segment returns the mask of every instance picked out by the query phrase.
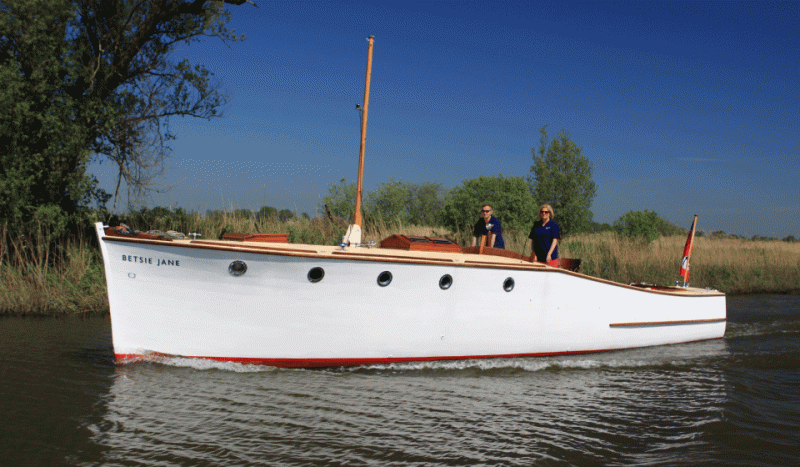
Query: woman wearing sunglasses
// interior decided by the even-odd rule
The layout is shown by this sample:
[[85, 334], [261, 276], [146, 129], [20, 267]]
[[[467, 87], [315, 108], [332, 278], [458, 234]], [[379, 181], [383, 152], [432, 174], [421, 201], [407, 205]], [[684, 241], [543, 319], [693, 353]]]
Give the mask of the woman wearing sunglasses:
[[558, 259], [558, 242], [560, 238], [560, 230], [558, 224], [551, 219], [555, 216], [553, 209], [549, 204], [544, 204], [539, 209], [539, 216], [540, 220], [535, 222], [529, 236], [532, 241], [531, 248], [532, 248], [531, 261], [536, 261], [543, 262], [552, 266], [558, 267], [560, 263]]

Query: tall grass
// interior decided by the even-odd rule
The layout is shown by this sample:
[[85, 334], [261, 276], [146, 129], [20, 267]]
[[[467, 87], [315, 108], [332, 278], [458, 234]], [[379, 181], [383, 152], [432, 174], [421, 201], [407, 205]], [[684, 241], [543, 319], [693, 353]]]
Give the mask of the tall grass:
[[[35, 229], [24, 237], [10, 239], [3, 227], [0, 231], [0, 314], [66, 314], [108, 311], [103, 267], [97, 245], [86, 239], [78, 238], [64, 243], [54, 250], [46, 247], [53, 242], [46, 229]], [[800, 243], [697, 237], [691, 263], [690, 283], [695, 286], [714, 288], [730, 294], [800, 292]], [[683, 236], [661, 237], [651, 243], [632, 241], [610, 232], [572, 235], [562, 240], [560, 248], [561, 257], [582, 259], [581, 273], [623, 283], [641, 282], [670, 285], [681, 279], [678, 273], [685, 240]], [[341, 241], [347, 225], [320, 218], [309, 219], [297, 218], [282, 222], [275, 219], [262, 219], [225, 214], [218, 216], [186, 214], [176, 217], [145, 217], [133, 215], [121, 220], [137, 230], [176, 230], [186, 234], [194, 232], [201, 234], [203, 239], [218, 239], [224, 232], [255, 233], [289, 232], [289, 242], [334, 245]], [[471, 231], [452, 232], [442, 228], [410, 225], [379, 220], [368, 223], [364, 229], [362, 242], [377, 242], [393, 234], [448, 237], [465, 246], [471, 245]], [[524, 231], [509, 231], [504, 233], [507, 249], [526, 255], [530, 255], [530, 243]]]
[[[731, 294], [800, 292], [800, 244], [778, 241], [753, 241], [741, 239], [712, 239], [704, 237], [696, 237], [690, 265], [689, 283], [695, 286], [714, 288]], [[660, 237], [650, 244], [622, 238], [611, 232], [575, 235], [563, 240], [562, 256], [582, 258], [582, 273], [624, 283], [643, 282], [670, 285], [681, 278], [679, 274], [680, 264], [686, 239], [682, 236]]]
[[[800, 242], [787, 242], [772, 240], [752, 240], [729, 238], [715, 239], [696, 236], [690, 266], [689, 283], [694, 286], [714, 288], [731, 294], [766, 293], [800, 293]], [[610, 232], [571, 235], [562, 240], [559, 247], [560, 257], [582, 259], [581, 273], [623, 283], [647, 283], [672, 286], [677, 281], [683, 282], [679, 272], [686, 239], [684, 235], [662, 236], [651, 243], [629, 239]], [[527, 238], [528, 232], [508, 232], [504, 234], [507, 249], [526, 255], [530, 255], [530, 242]]]
[[44, 315], [107, 312], [108, 306], [103, 268], [99, 250], [84, 239], [69, 240], [55, 249], [49, 247], [52, 243], [48, 230], [40, 228], [21, 238], [8, 238], [5, 228], [0, 231], [0, 295], [0, 315], [13, 314]]

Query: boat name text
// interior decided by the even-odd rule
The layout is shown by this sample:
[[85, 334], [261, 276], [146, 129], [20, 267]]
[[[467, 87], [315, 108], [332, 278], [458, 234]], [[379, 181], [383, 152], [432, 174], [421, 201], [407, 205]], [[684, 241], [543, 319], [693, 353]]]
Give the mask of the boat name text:
[[130, 255], [122, 255], [122, 261], [133, 262], [143, 264], [154, 264], [158, 266], [180, 266], [179, 260], [175, 259], [166, 259], [147, 257], [138, 256]]

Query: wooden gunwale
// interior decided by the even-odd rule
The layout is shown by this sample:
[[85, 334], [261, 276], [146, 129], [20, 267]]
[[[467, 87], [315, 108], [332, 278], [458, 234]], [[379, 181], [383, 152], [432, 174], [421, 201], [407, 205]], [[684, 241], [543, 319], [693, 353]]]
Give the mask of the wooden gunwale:
[[[393, 255], [372, 254], [368, 253], [359, 253], [343, 251], [333, 251], [332, 254], [334, 255], [353, 256], [361, 258], [378, 258], [382, 259], [386, 258], [406, 260], [410, 259], [413, 260], [417, 260], [418, 258]], [[429, 258], [431, 257], [423, 259], [424, 261], [449, 262], [451, 263], [455, 261], [451, 259]]]
[[724, 296], [724, 293], [714, 290], [690, 289], [660, 290], [650, 290], [630, 285], [590, 276], [564, 269], [552, 267], [541, 263], [519, 264], [472, 260], [445, 262], [438, 258], [389, 255], [347, 252], [351, 255], [334, 255], [335, 251], [327, 253], [314, 250], [296, 249], [250, 245], [238, 242], [234, 245], [224, 245], [206, 240], [174, 241], [168, 242], [161, 240], [154, 240], [112, 236], [105, 235], [102, 241], [156, 245], [168, 247], [210, 249], [219, 251], [242, 252], [283, 256], [314, 258], [323, 258], [350, 261], [363, 261], [428, 265], [492, 269], [502, 269], [522, 271], [532, 271], [572, 275], [588, 280], [646, 293], [674, 296], [695, 297], [703, 297]]
[[[231, 245], [240, 249], [244, 248], [251, 249], [281, 252], [285, 251], [289, 252], [310, 253], [319, 253], [313, 250], [298, 249], [288, 248], [272, 247], [259, 245], [245, 245], [243, 241], [241, 246], [235, 245]], [[215, 247], [224, 246], [212, 241], [204, 240], [191, 240], [189, 243], [199, 245], [207, 245], [211, 247]]]

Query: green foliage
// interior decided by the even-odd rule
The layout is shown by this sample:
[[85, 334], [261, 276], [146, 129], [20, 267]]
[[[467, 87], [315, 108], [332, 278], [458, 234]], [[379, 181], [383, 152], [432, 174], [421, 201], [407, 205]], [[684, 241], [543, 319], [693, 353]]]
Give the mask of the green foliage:
[[64, 40], [73, 12], [70, 4], [62, 1], [47, 2], [36, 0], [31, 1], [3, 1], [0, 19], [0, 219], [7, 223], [11, 232], [25, 231], [28, 221], [37, 212], [47, 212], [47, 218], [61, 225], [75, 211], [79, 201], [84, 199], [91, 185], [85, 178], [85, 168], [90, 157], [86, 144], [87, 131], [77, 119], [76, 98], [68, 93], [52, 91], [74, 75], [69, 58], [73, 51]]
[[751, 241], [777, 241], [778, 239], [773, 237], [769, 237], [760, 235], [755, 235], [750, 238]]
[[255, 214], [256, 220], [260, 221], [269, 220], [275, 220], [278, 216], [278, 211], [276, 208], [268, 206], [262, 206], [259, 211]]
[[436, 226], [442, 226], [446, 193], [441, 183], [425, 182], [417, 184], [407, 184], [408, 198], [408, 202], [407, 206], [409, 219], [409, 223], [417, 225]]
[[107, 160], [119, 168], [119, 178], [135, 191], [146, 186], [163, 167], [163, 161], [170, 148], [165, 144], [174, 137], [165, 121], [172, 116], [214, 117], [227, 98], [212, 85], [210, 72], [185, 60], [174, 64], [169, 57], [179, 42], [191, 43], [207, 35], [229, 41], [239, 40], [225, 26], [231, 17], [224, 9], [224, 3], [242, 4], [245, 0], [177, 0], [166, 2], [151, 0], [3, 0], [0, 4], [0, 219], [12, 234], [25, 231], [35, 212], [47, 212], [55, 227], [67, 221], [73, 231], [85, 220], [83, 215], [92, 202], [102, 211], [109, 197], [86, 170], [92, 159]]
[[338, 184], [329, 184], [328, 188], [329, 194], [323, 200], [319, 210], [323, 211], [327, 208], [332, 216], [341, 218], [349, 222], [354, 212], [357, 188], [355, 181], [348, 183], [343, 177]]
[[[386, 182], [381, 182], [376, 191], [368, 191], [363, 194], [362, 209], [365, 219], [365, 223], [376, 222], [398, 222], [405, 224], [441, 226], [444, 201], [444, 190], [441, 184], [428, 182], [418, 184], [405, 182], [391, 178]], [[348, 183], [344, 178], [337, 184], [330, 184], [328, 188], [328, 194], [323, 200], [320, 206], [320, 211], [324, 212], [326, 206], [330, 209], [331, 215], [347, 220], [351, 220], [355, 205], [357, 187], [355, 182]]]
[[744, 237], [734, 234], [729, 234], [723, 231], [719, 230], [720, 231], [715, 231], [711, 232], [710, 237], [710, 238], [715, 239], [743, 239]]
[[254, 214], [251, 210], [247, 209], [236, 209], [231, 212], [231, 215], [238, 219], [247, 220], [254, 218]]
[[174, 230], [182, 232], [190, 231], [190, 225], [192, 225], [194, 216], [186, 211], [182, 208], [173, 209], [166, 207], [156, 206], [151, 209], [143, 208], [141, 210], [132, 212], [128, 215], [120, 219], [118, 223], [122, 223], [127, 224], [134, 228], [145, 231], [152, 230], [157, 230], [165, 232], [169, 230]]
[[582, 154], [582, 150], [571, 140], [567, 131], [562, 129], [558, 136], [548, 143], [546, 125], [540, 129], [541, 136], [538, 154], [533, 150], [533, 163], [528, 180], [533, 197], [538, 205], [549, 204], [554, 208], [556, 215], [553, 219], [558, 222], [563, 234], [585, 231], [591, 226], [592, 218], [591, 205], [596, 193], [595, 183], [592, 179], [592, 166], [590, 161]]
[[450, 191], [444, 206], [444, 224], [453, 231], [464, 231], [471, 232], [474, 225], [480, 216], [480, 208], [484, 205], [488, 204], [492, 206], [495, 216], [501, 220], [504, 229], [508, 230], [513, 229], [526, 230], [531, 228], [537, 208], [526, 181], [521, 177], [504, 177], [500, 174], [496, 177], [482, 176], [478, 178], [464, 181], [462, 185], [454, 188]]
[[441, 225], [442, 212], [444, 204], [444, 190], [441, 184], [428, 182], [419, 184], [405, 182], [391, 178], [388, 182], [380, 182], [377, 191], [367, 193], [366, 210], [374, 218], [378, 218], [385, 222], [392, 222], [397, 221], [403, 224], [437, 226]]
[[364, 206], [364, 211], [372, 218], [378, 218], [382, 221], [387, 222], [398, 220], [405, 223], [409, 222], [408, 205], [408, 191], [405, 183], [390, 178], [389, 182], [383, 182], [379, 183], [377, 190], [373, 192], [369, 192], [365, 195]]
[[585, 232], [594, 233], [609, 232], [614, 230], [612, 226], [606, 223], [598, 223], [593, 221], [588, 224], [588, 226]]
[[288, 241], [291, 243], [299, 243], [319, 245], [335, 245], [339, 243], [345, 232], [344, 228], [335, 225], [320, 218], [309, 219], [301, 218], [300, 222], [287, 225], [284, 231], [288, 230], [289, 234]]
[[294, 213], [291, 210], [287, 209], [282, 209], [278, 214], [278, 220], [281, 222], [285, 222], [295, 217]]
[[633, 239], [651, 242], [659, 237], [660, 231], [664, 226], [669, 224], [658, 216], [655, 212], [646, 211], [631, 211], [619, 217], [614, 223], [614, 231], [623, 236]]

